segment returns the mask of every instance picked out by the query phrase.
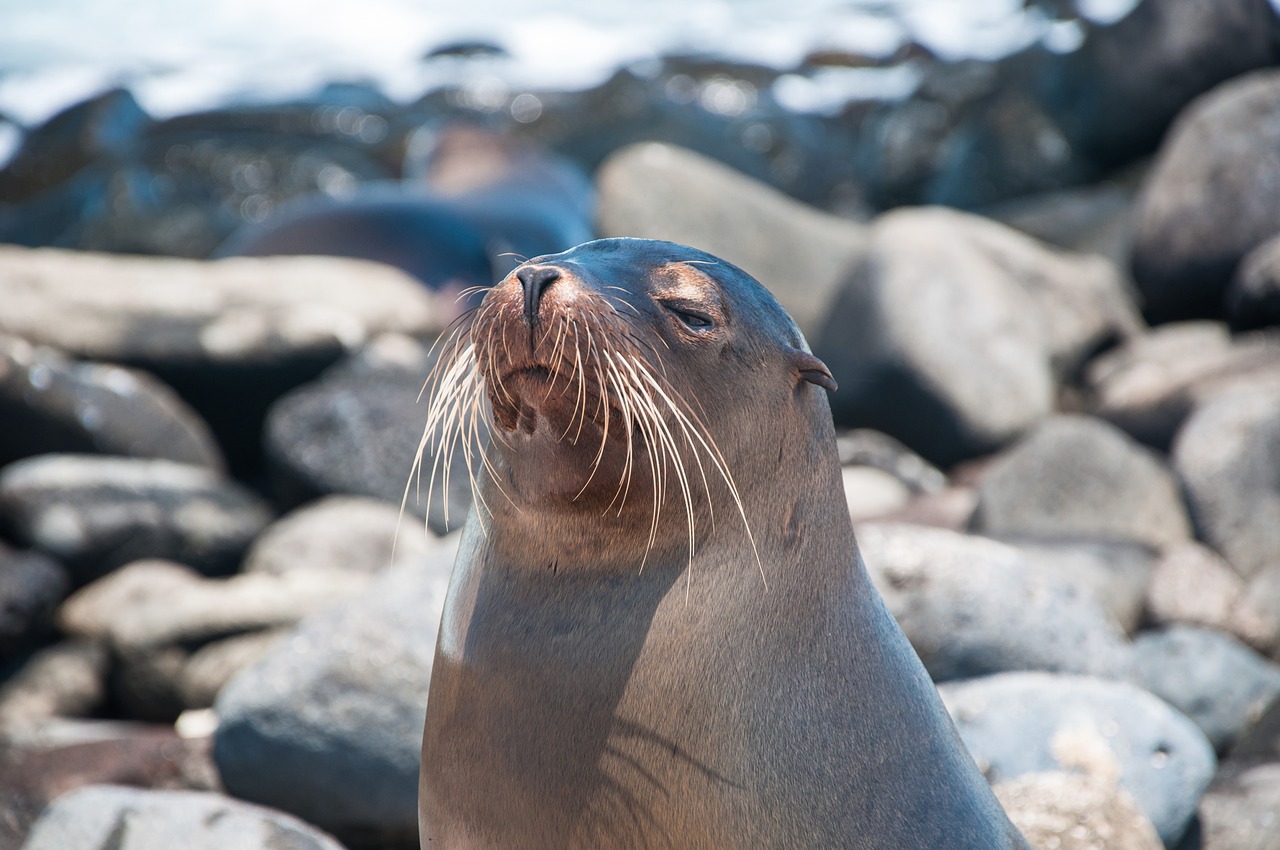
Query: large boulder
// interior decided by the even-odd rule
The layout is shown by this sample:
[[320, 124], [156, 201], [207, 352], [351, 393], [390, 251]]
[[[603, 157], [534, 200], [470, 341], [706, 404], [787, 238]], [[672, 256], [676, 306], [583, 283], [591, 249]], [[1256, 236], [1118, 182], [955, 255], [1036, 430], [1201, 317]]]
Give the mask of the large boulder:
[[1191, 104], [1170, 129], [1138, 205], [1133, 272], [1144, 299], [1144, 310], [1153, 321], [1222, 316], [1224, 309], [1224, 293], [1244, 255], [1277, 233], [1280, 216], [1280, 194], [1273, 190], [1280, 176], [1280, 70], [1256, 71], [1220, 85]]
[[1159, 457], [1110, 424], [1084, 415], [1059, 415], [1042, 422], [1022, 440], [996, 458], [979, 482], [979, 501], [971, 527], [983, 533], [1138, 541], [1156, 548], [1188, 540], [1192, 533], [1176, 478]]
[[1032, 773], [1067, 769], [1112, 779], [1132, 795], [1168, 846], [1175, 846], [1194, 814], [1198, 800], [1215, 773], [1216, 761], [1212, 747], [1194, 723], [1148, 692], [1123, 682], [1041, 673], [1008, 673], [940, 686], [941, 695], [968, 749], [993, 783]]
[[601, 166], [596, 177], [600, 192], [599, 225], [602, 236], [633, 236], [677, 242], [705, 250], [744, 269], [769, 289], [789, 312], [809, 339], [813, 340], [845, 274], [865, 253], [867, 237], [864, 224], [827, 214], [788, 197], [776, 189], [696, 152], [660, 143], [638, 143], [613, 153]]
[[832, 371], [841, 387], [831, 400], [837, 422], [875, 428], [895, 436], [932, 461], [948, 465], [998, 448], [1052, 412], [1059, 382], [1099, 346], [1136, 330], [1136, 315], [1115, 269], [1101, 258], [1059, 254], [1003, 225], [951, 209], [898, 209], [879, 218], [872, 228], [870, 251], [843, 286], [813, 346]]
[[224, 784], [233, 795], [287, 810], [340, 835], [354, 833], [402, 842], [417, 833], [417, 787], [422, 727], [439, 618], [452, 559], [444, 558], [400, 567], [382, 576], [372, 588], [341, 608], [315, 615], [259, 662], [235, 678], [221, 691], [215, 707], [220, 720], [215, 740], [215, 756]]

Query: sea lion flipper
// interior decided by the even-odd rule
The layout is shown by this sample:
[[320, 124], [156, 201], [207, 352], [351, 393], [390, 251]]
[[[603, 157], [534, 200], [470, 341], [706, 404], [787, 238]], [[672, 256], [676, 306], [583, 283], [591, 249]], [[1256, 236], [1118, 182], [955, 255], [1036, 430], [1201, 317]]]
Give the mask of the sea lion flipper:
[[819, 359], [811, 353], [797, 349], [791, 349], [791, 355], [793, 364], [797, 371], [800, 378], [833, 393], [837, 391], [838, 385], [828, 367]]

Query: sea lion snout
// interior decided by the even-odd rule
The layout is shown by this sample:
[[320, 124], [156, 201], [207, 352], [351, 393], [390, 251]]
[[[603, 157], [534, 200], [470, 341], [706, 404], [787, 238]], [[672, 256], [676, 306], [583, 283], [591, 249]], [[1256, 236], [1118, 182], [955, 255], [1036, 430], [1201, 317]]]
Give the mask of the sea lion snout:
[[524, 316], [527, 322], [532, 323], [537, 319], [539, 306], [543, 294], [548, 287], [562, 276], [561, 271], [557, 267], [545, 265], [526, 265], [516, 270], [515, 275], [522, 288], [524, 296]]

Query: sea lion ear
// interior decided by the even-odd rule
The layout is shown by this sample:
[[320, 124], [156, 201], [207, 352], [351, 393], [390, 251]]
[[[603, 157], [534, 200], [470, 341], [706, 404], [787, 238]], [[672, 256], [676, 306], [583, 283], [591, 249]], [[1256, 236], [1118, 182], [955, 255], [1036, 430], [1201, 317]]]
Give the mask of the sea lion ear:
[[793, 365], [801, 379], [807, 381], [833, 393], [838, 389], [838, 385], [827, 366], [813, 354], [797, 349], [792, 349], [791, 354]]

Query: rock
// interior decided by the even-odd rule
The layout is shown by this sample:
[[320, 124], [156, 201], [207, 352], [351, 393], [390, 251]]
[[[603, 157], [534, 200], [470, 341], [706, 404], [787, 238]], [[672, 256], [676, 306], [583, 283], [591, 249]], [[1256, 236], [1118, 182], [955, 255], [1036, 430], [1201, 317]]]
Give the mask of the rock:
[[1213, 776], [1216, 760], [1211, 746], [1195, 724], [1147, 692], [1123, 682], [1041, 673], [1009, 673], [942, 685], [939, 689], [966, 746], [992, 783], [1046, 771], [1072, 769], [1117, 781], [1138, 803], [1167, 846], [1175, 846], [1195, 812], [1197, 802]]
[[1154, 321], [1221, 316], [1225, 291], [1243, 257], [1277, 232], [1276, 223], [1280, 218], [1280, 196], [1270, 189], [1280, 178], [1280, 160], [1274, 152], [1280, 143], [1280, 71], [1268, 70], [1246, 74], [1221, 85], [1194, 101], [1170, 128], [1138, 205], [1132, 272], [1144, 299], [1144, 311]]
[[1090, 595], [1049, 574], [1036, 571], [1015, 549], [996, 542], [939, 529], [863, 522], [858, 528], [860, 548], [873, 581], [935, 681], [1010, 670], [1045, 670], [1119, 676], [1127, 672], [1129, 652], [1121, 631]]
[[938, 492], [914, 495], [902, 508], [873, 517], [876, 521], [931, 526], [956, 531], [963, 531], [968, 527], [970, 519], [977, 502], [976, 490], [970, 486], [953, 486]]
[[893, 513], [904, 508], [911, 498], [911, 491], [895, 476], [878, 468], [866, 466], [845, 466], [842, 470], [843, 483], [851, 518], [856, 522]]
[[1280, 833], [1280, 700], [1276, 700], [1250, 732], [1240, 741], [1223, 764], [1200, 803], [1201, 843], [1195, 846], [1208, 850], [1277, 850]]
[[1010, 537], [999, 539], [1015, 547], [1036, 572], [1052, 576], [1090, 595], [1105, 612], [1127, 633], [1135, 631], [1142, 619], [1148, 586], [1158, 556], [1151, 550], [1139, 544], [1097, 540], [1056, 540]]
[[1246, 330], [1280, 324], [1280, 235], [1265, 241], [1245, 255], [1228, 289], [1226, 297], [1227, 316], [1233, 327], [1239, 330]]
[[69, 590], [69, 578], [62, 566], [52, 559], [38, 553], [11, 551], [0, 542], [0, 664], [22, 651], [38, 645], [47, 634], [51, 626], [53, 612]]
[[248, 544], [271, 518], [267, 505], [239, 485], [206, 469], [167, 461], [78, 455], [44, 455], [13, 463], [0, 471], [0, 522], [15, 540], [54, 555], [68, 567], [76, 585], [90, 581], [127, 562], [144, 558], [170, 558], [207, 573], [224, 573], [234, 569]]
[[810, 340], [814, 339], [846, 273], [864, 254], [868, 240], [864, 224], [823, 213], [706, 156], [666, 144], [646, 142], [628, 146], [610, 155], [596, 172], [599, 191], [599, 228], [602, 236], [631, 236], [667, 240], [697, 247], [741, 267], [768, 288], [784, 306]]
[[431, 335], [440, 331], [453, 304], [440, 304], [408, 275], [380, 264], [337, 258], [231, 258], [214, 262], [112, 256], [88, 253], [0, 246], [0, 330], [86, 359], [107, 361], [150, 371], [178, 391], [212, 425], [235, 468], [259, 452], [261, 420], [268, 403], [312, 377], [383, 330]]
[[1030, 773], [996, 784], [993, 790], [1014, 824], [1024, 835], [1034, 850], [1164, 850], [1164, 846], [1150, 821], [1130, 794], [1110, 781], [1093, 776], [1057, 771]]
[[1057, 56], [1052, 69], [1037, 80], [1048, 111], [1058, 120], [1069, 143], [1083, 155], [1107, 167], [1122, 164], [1153, 150], [1171, 121], [1194, 97], [1242, 73], [1274, 64], [1277, 59], [1276, 37], [1280, 22], [1267, 0], [1221, 0], [1208, 4], [1192, 0], [1145, 0], [1137, 3], [1115, 4], [1114, 8], [1127, 11], [1119, 20], [1093, 20], [1084, 3], [1072, 3], [1072, 14], [1086, 13], [1080, 22], [1085, 38], [1080, 48]]
[[95, 850], [109, 846], [123, 850], [158, 850], [180, 846], [189, 850], [222, 850], [231, 846], [243, 850], [274, 850], [285, 847], [295, 850], [342, 850], [342, 846], [331, 837], [293, 817], [213, 793], [185, 791], [152, 791], [114, 786], [88, 786], [59, 798], [38, 820], [22, 850]]
[[1182, 542], [1191, 537], [1191, 529], [1175, 478], [1156, 455], [1104, 421], [1081, 415], [1058, 415], [1043, 422], [993, 463], [979, 483], [979, 503], [972, 522], [973, 529], [986, 534], [1084, 538], [1135, 541], [1157, 548]]
[[0, 466], [28, 456], [46, 453], [97, 453], [156, 458], [222, 469], [221, 453], [206, 423], [170, 389], [146, 373], [109, 364], [73, 362], [55, 350], [0, 333]]
[[321, 379], [291, 392], [270, 408], [265, 437], [266, 452], [276, 491], [285, 504], [298, 504], [328, 493], [362, 495], [404, 506], [416, 516], [426, 515], [430, 527], [437, 535], [460, 527], [471, 499], [471, 484], [463, 451], [456, 451], [450, 467], [448, 493], [442, 499], [438, 477], [431, 493], [431, 452], [425, 454], [420, 478], [414, 471], [414, 460], [427, 418], [428, 401], [418, 402], [433, 365], [424, 346], [402, 339], [386, 338], [325, 374]]
[[1075, 370], [1089, 353], [1109, 340], [1132, 332], [1137, 322], [1116, 271], [1100, 258], [1059, 255], [1005, 226], [951, 209], [898, 209], [879, 218], [872, 228], [869, 254], [845, 282], [813, 346], [831, 369], [842, 388], [831, 399], [837, 422], [877, 428], [901, 440], [933, 462], [946, 465], [996, 449], [1051, 413], [1058, 381]]
[[224, 636], [295, 624], [308, 615], [345, 601], [368, 585], [368, 577], [357, 574], [296, 572], [279, 575], [263, 573], [243, 574], [224, 579], [209, 579], [182, 565], [158, 560], [136, 561], [86, 587], [69, 598], [59, 613], [59, 626], [70, 635], [107, 639], [116, 650], [153, 648], [179, 644], [196, 645]]
[[222, 688], [237, 675], [267, 655], [288, 634], [285, 629], [246, 633], [210, 642], [191, 654], [181, 669], [178, 681], [178, 693], [185, 709], [199, 709], [211, 707]]
[[1161, 631], [1144, 633], [1134, 641], [1135, 682], [1182, 712], [1199, 726], [1217, 750], [1223, 751], [1244, 731], [1255, 723], [1272, 700], [1280, 695], [1280, 666], [1267, 661], [1230, 636], [1210, 629], [1188, 626], [1174, 626]]
[[27, 200], [64, 181], [96, 158], [124, 155], [136, 142], [151, 121], [129, 91], [122, 88], [114, 88], [62, 110], [40, 126], [28, 132], [21, 147], [0, 173], [0, 203], [14, 203]]
[[246, 555], [242, 568], [244, 572], [282, 575], [294, 571], [348, 571], [371, 576], [395, 564], [418, 560], [426, 556], [437, 544], [429, 540], [417, 517], [403, 515], [398, 504], [361, 496], [328, 496], [299, 508], [271, 525], [256, 539]]
[[1232, 387], [1269, 381], [1280, 385], [1280, 333], [1247, 334], [1231, 339], [1225, 326], [1215, 322], [1181, 322], [1161, 326], [1094, 359], [1086, 369], [1088, 411], [1115, 424], [1139, 441], [1161, 450], [1168, 450], [1176, 433], [1192, 410]]
[[913, 493], [940, 493], [948, 484], [946, 475], [903, 444], [889, 435], [868, 429], [854, 429], [837, 435], [837, 447], [841, 464], [845, 466], [857, 465], [875, 468], [891, 474]]
[[1016, 198], [982, 209], [982, 214], [1052, 246], [1075, 253], [1101, 255], [1119, 268], [1127, 267], [1132, 248], [1132, 211], [1136, 200], [1138, 177], [1137, 172], [1123, 174], [1094, 183]]
[[109, 656], [108, 650], [102, 642], [89, 640], [71, 640], [52, 645], [36, 652], [15, 672], [0, 684], [0, 739], [8, 731], [20, 728], [30, 728], [51, 717], [75, 717], [88, 715], [105, 701]]
[[1280, 571], [1280, 451], [1280, 384], [1244, 385], [1214, 398], [1196, 410], [1180, 431], [1173, 447], [1173, 465], [1181, 478], [1199, 537], [1223, 555], [1235, 570], [1247, 579], [1269, 570]]
[[417, 786], [422, 725], [441, 606], [452, 559], [395, 568], [383, 576], [366, 593], [340, 608], [311, 617], [266, 657], [234, 678], [220, 693], [215, 706], [220, 722], [215, 739], [215, 758], [227, 789], [234, 795], [283, 809], [339, 834], [354, 832], [403, 841], [411, 840], [417, 829]]
[[1280, 638], [1280, 620], [1270, 616], [1258, 603], [1247, 595], [1245, 582], [1217, 553], [1197, 543], [1187, 543], [1168, 550], [1158, 561], [1147, 589], [1146, 608], [1148, 617], [1156, 625], [1180, 624], [1206, 627], [1233, 635], [1254, 648], [1265, 651], [1274, 647]]

